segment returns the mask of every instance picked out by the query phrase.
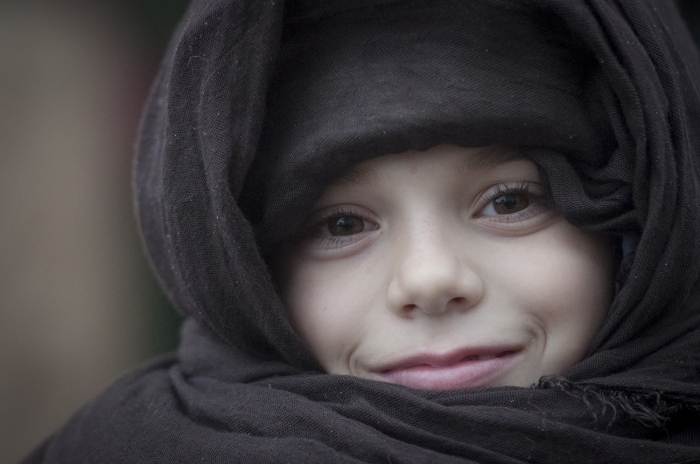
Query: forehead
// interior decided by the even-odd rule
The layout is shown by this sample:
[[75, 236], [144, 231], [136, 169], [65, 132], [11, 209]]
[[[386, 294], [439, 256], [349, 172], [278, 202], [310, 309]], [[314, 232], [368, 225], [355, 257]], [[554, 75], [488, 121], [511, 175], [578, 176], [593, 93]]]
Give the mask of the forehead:
[[[455, 173], [461, 174], [472, 173], [476, 171], [485, 171], [511, 161], [527, 159], [521, 150], [513, 147], [503, 146], [494, 146], [471, 148], [465, 148], [454, 145], [439, 145], [429, 149], [424, 152], [412, 151], [400, 154], [387, 155], [393, 157], [420, 157], [423, 165], [429, 165], [431, 156], [440, 155], [451, 155], [454, 164], [453, 168]], [[348, 185], [364, 186], [374, 184], [379, 181], [379, 175], [376, 167], [377, 157], [357, 164], [346, 170], [331, 182], [329, 186], [336, 187]]]

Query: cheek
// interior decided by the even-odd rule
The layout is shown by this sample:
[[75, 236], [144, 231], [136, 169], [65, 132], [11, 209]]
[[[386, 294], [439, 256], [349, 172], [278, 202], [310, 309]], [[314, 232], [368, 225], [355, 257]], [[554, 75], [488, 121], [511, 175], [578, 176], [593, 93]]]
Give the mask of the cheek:
[[544, 336], [542, 364], [545, 374], [558, 373], [579, 361], [585, 353], [593, 337], [600, 327], [611, 301], [613, 282], [612, 244], [608, 240], [575, 228], [562, 219], [548, 228], [512, 244], [510, 260], [504, 277], [510, 274], [510, 279], [501, 281], [501, 288], [511, 288], [510, 301]]
[[551, 248], [550, 258], [543, 257], [542, 269], [548, 269], [550, 274], [543, 276], [543, 282], [550, 282], [549, 290], [554, 300], [560, 303], [553, 310], [560, 316], [556, 320], [561, 324], [575, 325], [574, 320], [584, 326], [593, 326], [597, 329], [608, 308], [612, 295], [613, 280], [612, 245], [609, 240], [593, 234], [582, 231], [563, 221], [551, 232], [548, 242]]
[[279, 275], [281, 295], [286, 307], [293, 327], [322, 366], [330, 373], [348, 374], [348, 357], [356, 343], [361, 337], [366, 317], [366, 308], [371, 308], [370, 293], [362, 273], [355, 272], [357, 267], [350, 266], [338, 268], [337, 263], [320, 262], [297, 257], [292, 257]]

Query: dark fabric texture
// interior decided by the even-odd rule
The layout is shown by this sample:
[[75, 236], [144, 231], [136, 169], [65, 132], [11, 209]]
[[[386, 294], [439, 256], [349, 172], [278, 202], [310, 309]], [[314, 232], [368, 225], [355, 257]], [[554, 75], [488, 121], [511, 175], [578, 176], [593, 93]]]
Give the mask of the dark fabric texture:
[[[549, 463], [700, 462], [700, 64], [697, 51], [670, 1], [632, 0], [296, 0], [194, 0], [172, 41], [145, 113], [135, 169], [136, 202], [144, 241], [164, 290], [186, 317], [179, 352], [157, 360], [124, 377], [80, 411], [25, 462], [29, 463], [206, 462]], [[615, 299], [584, 360], [530, 388], [496, 387], [434, 393], [351, 377], [324, 374], [289, 325], [266, 262], [295, 230], [331, 177], [361, 160], [409, 149], [424, 149], [442, 143], [470, 146], [505, 144], [520, 147], [535, 161], [562, 215], [575, 226], [616, 235], [638, 246], [620, 264]]]

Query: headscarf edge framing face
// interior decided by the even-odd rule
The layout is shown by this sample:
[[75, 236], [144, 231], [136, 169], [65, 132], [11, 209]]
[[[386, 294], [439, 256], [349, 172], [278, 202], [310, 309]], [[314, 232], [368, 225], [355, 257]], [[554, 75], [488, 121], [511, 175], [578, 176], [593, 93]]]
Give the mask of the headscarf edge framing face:
[[[135, 170], [135, 187], [138, 215], [144, 239], [157, 274], [168, 296], [182, 312], [197, 319], [221, 338], [264, 356], [273, 354], [270, 334], [282, 328], [282, 339], [293, 339], [277, 348], [303, 353], [284, 321], [280, 303], [274, 293], [267, 269], [255, 246], [255, 232], [236, 206], [237, 191], [255, 155], [264, 113], [265, 92], [276, 54], [282, 23], [282, 2], [194, 2], [176, 33], [156, 83], [144, 118]], [[242, 17], [256, 20], [241, 21]]]

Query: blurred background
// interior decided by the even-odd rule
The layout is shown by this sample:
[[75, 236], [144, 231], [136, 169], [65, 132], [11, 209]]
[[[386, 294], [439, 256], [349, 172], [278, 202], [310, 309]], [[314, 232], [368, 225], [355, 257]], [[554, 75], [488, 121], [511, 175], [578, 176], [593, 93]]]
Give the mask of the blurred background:
[[178, 318], [158, 288], [142, 250], [132, 209], [131, 178], [132, 153], [141, 110], [171, 32], [187, 5], [187, 0], [0, 0], [0, 463], [14, 463], [24, 456], [80, 407], [119, 376], [147, 358], [176, 347]]
[[[159, 290], [141, 248], [132, 207], [130, 175], [134, 142], [141, 110], [171, 32], [187, 6], [188, 0], [0, 0], [0, 463], [14, 463], [27, 454], [80, 407], [126, 371], [146, 359], [176, 347], [179, 318]], [[677, 1], [698, 42], [700, 38], [700, 1], [696, 0]]]

